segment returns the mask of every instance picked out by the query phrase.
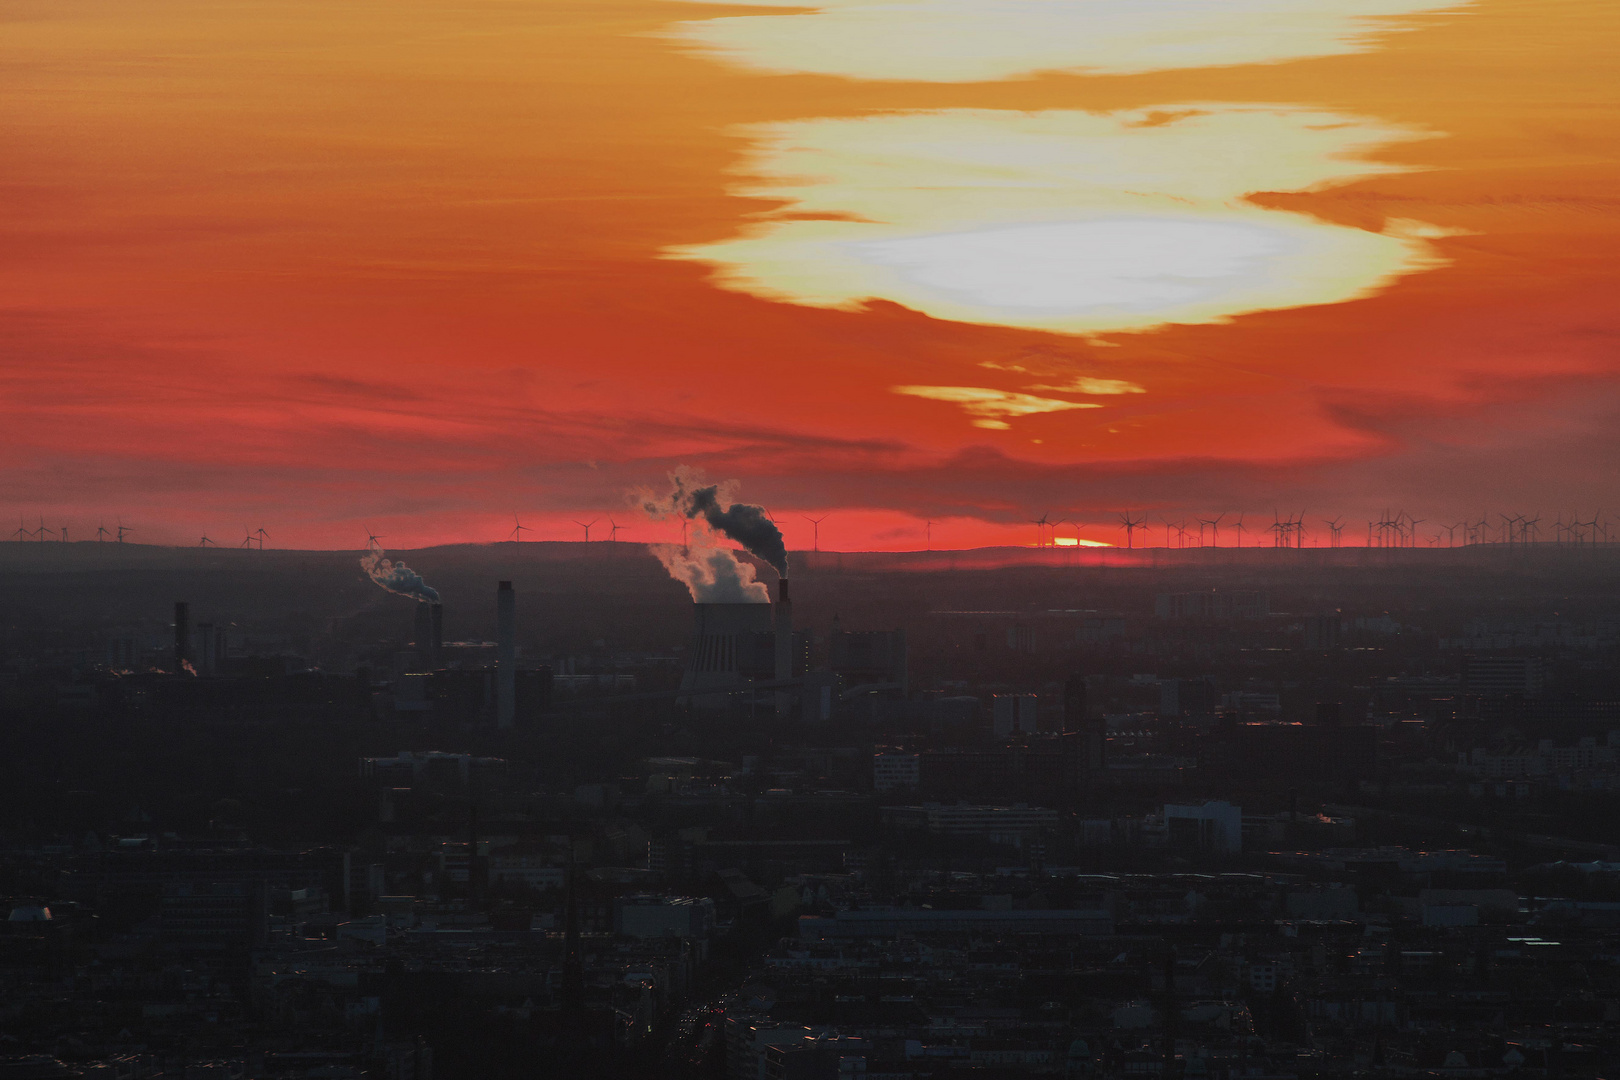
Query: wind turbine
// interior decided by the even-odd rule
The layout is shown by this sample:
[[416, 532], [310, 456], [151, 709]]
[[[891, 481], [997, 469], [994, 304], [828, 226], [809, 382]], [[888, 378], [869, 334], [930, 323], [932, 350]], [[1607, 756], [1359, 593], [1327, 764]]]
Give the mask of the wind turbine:
[[117, 526], [116, 533], [116, 542], [122, 544], [126, 535], [134, 531], [120, 522]]
[[68, 525], [64, 525], [60, 528], [59, 533], [61, 542], [66, 543], [68, 542]]
[[1599, 523], [1601, 515], [1601, 510], [1595, 510], [1592, 520], [1577, 523], [1591, 530], [1590, 535], [1592, 545], [1596, 547]]
[[1510, 545], [1515, 542], [1516, 527], [1525, 519], [1520, 515], [1511, 516], [1503, 514], [1499, 514], [1502, 526], [1504, 541]]
[[43, 543], [47, 536], [54, 536], [54, 533], [45, 526], [43, 522], [43, 518], [41, 515], [39, 527], [35, 534], [40, 542]]
[[1330, 529], [1330, 545], [1333, 549], [1342, 547], [1342, 531], [1343, 527], [1342, 516], [1331, 519], [1323, 519]]
[[813, 529], [813, 553], [819, 553], [819, 524], [825, 519], [827, 515], [817, 518], [810, 517], [807, 515], [801, 515], [804, 519], [812, 523]]
[[588, 543], [590, 539], [589, 533], [591, 527], [601, 520], [597, 518], [588, 523], [574, 520], [574, 523], [581, 526], [584, 531], [584, 540]]
[[514, 527], [509, 534], [508, 539], [518, 542], [522, 542], [522, 533], [528, 531], [533, 531], [529, 527], [523, 526], [520, 521], [516, 512], [514, 510]]
[[617, 542], [617, 532], [622, 528], [610, 516], [609, 520], [610, 526], [610, 542]]
[[1243, 535], [1246, 530], [1244, 522], [1244, 514], [1240, 513], [1232, 528], [1236, 530], [1238, 534], [1238, 540], [1237, 547], [1241, 548], [1243, 545]]
[[104, 524], [98, 524], [98, 527], [96, 531], [96, 537], [98, 542], [104, 542], [104, 538], [109, 535], [111, 535], [110, 531], [105, 529]]
[[251, 549], [253, 546], [253, 535], [244, 524], [244, 538], [239, 547], [243, 549]]
[[1050, 523], [1048, 522], [1049, 512], [1043, 512], [1042, 518], [1030, 522], [1036, 524], [1038, 534], [1037, 547], [1046, 547], [1044, 531]]
[[1211, 547], [1219, 548], [1218, 537], [1218, 532], [1220, 524], [1226, 515], [1222, 513], [1214, 519], [1197, 519], [1200, 525], [1199, 536], [1199, 544], [1203, 546], [1204, 529], [1207, 525], [1211, 529], [1212, 537]]
[[198, 547], [217, 546], [215, 542], [205, 535], [203, 535], [200, 540]]
[[19, 529], [12, 535], [16, 541], [20, 542], [25, 540], [32, 535], [30, 531], [26, 529], [25, 524], [21, 518], [19, 520]]
[[1142, 517], [1134, 517], [1127, 511], [1121, 514], [1122, 524], [1127, 533], [1127, 547], [1131, 550], [1134, 546], [1134, 533], [1136, 529], [1148, 527]]
[[368, 527], [367, 531], [368, 537], [368, 548], [379, 546], [379, 541], [385, 537], [372, 533]]

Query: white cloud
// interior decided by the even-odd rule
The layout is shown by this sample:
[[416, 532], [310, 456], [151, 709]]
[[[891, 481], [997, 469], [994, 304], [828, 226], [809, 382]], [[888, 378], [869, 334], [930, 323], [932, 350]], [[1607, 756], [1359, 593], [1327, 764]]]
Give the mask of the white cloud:
[[946, 110], [757, 125], [746, 129], [756, 142], [738, 170], [753, 178], [735, 191], [787, 204], [728, 240], [673, 249], [667, 255], [709, 263], [721, 286], [780, 301], [851, 310], [880, 297], [943, 319], [1080, 333], [1139, 330], [1169, 323], [1216, 323], [1246, 312], [1339, 302], [1370, 294], [1400, 276], [1440, 264], [1417, 222], [1380, 234], [1252, 204], [1244, 196], [1255, 192], [1312, 190], [1403, 168], [1366, 159], [1370, 151], [1430, 134], [1345, 114], [1288, 106], [1236, 106], [1196, 104], [1117, 112]]
[[968, 415], [974, 417], [973, 425], [983, 428], [1005, 430], [1011, 426], [1006, 419], [1030, 415], [1080, 409], [1093, 409], [1101, 407], [1092, 403], [1080, 403], [990, 388], [974, 387], [910, 385], [891, 387], [893, 393], [956, 404]]
[[1221, 65], [1264, 63], [1357, 52], [1369, 48], [1378, 36], [1401, 29], [1400, 16], [1466, 7], [1471, 0], [818, 0], [742, 0], [757, 7], [815, 7], [815, 11], [726, 17], [677, 24], [670, 34], [705, 56], [756, 69], [868, 79], [955, 82], [999, 80], [1050, 71], [1120, 74]]

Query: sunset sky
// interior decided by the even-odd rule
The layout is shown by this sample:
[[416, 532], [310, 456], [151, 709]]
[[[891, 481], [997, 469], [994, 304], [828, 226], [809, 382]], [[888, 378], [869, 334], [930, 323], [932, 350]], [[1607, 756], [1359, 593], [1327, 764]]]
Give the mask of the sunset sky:
[[820, 516], [823, 548], [920, 548], [929, 519], [936, 548], [1035, 541], [1034, 517], [1074, 520], [1064, 533], [1122, 544], [1118, 516], [1294, 512], [1362, 521], [1389, 506], [1441, 524], [1488, 512], [1620, 512], [1620, 94], [1620, 6], [1609, 0], [820, 0], [710, 4], [671, 0], [7, 0], [0, 4], [0, 513], [82, 537], [122, 519], [143, 542], [232, 544], [262, 526], [275, 547], [363, 547], [368, 526], [397, 547], [506, 538], [516, 511], [534, 539], [578, 539], [578, 520], [614, 517], [630, 540], [666, 540], [679, 527], [638, 517], [626, 495], [686, 464], [770, 508], [797, 549]]

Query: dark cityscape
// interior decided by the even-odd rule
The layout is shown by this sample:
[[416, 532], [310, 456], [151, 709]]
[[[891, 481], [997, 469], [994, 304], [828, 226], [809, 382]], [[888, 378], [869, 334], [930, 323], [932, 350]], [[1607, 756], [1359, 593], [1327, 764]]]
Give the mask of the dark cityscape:
[[0, 0], [0, 1080], [1620, 1080], [1620, 0]]
[[598, 542], [469, 545], [384, 554], [96, 544], [1, 544], [0, 755], [0, 1077], [449, 1080], [541, 1076], [818, 1080], [997, 1080], [1026, 1077], [1605, 1076], [1620, 1067], [1620, 558], [1606, 545], [1480, 544], [1455, 548], [793, 553], [789, 580], [744, 555], [772, 602], [697, 603], [642, 544]]

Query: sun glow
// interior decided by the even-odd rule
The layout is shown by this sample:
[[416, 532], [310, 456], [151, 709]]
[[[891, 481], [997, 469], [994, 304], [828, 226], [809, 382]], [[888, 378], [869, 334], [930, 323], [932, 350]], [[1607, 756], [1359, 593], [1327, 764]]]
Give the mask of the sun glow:
[[1296, 107], [1192, 104], [1114, 112], [947, 110], [759, 125], [746, 129], [756, 144], [738, 171], [756, 179], [738, 186], [736, 193], [786, 202], [730, 240], [671, 249], [668, 256], [710, 263], [721, 286], [775, 300], [856, 311], [869, 299], [887, 299], [941, 319], [1078, 333], [1143, 330], [1171, 323], [1218, 323], [1247, 312], [1341, 302], [1372, 294], [1399, 277], [1442, 263], [1420, 230], [1405, 222], [1393, 235], [1335, 224], [1245, 201], [1252, 192], [1315, 190], [1404, 168], [1365, 157], [1373, 150], [1432, 134], [1354, 116]]

